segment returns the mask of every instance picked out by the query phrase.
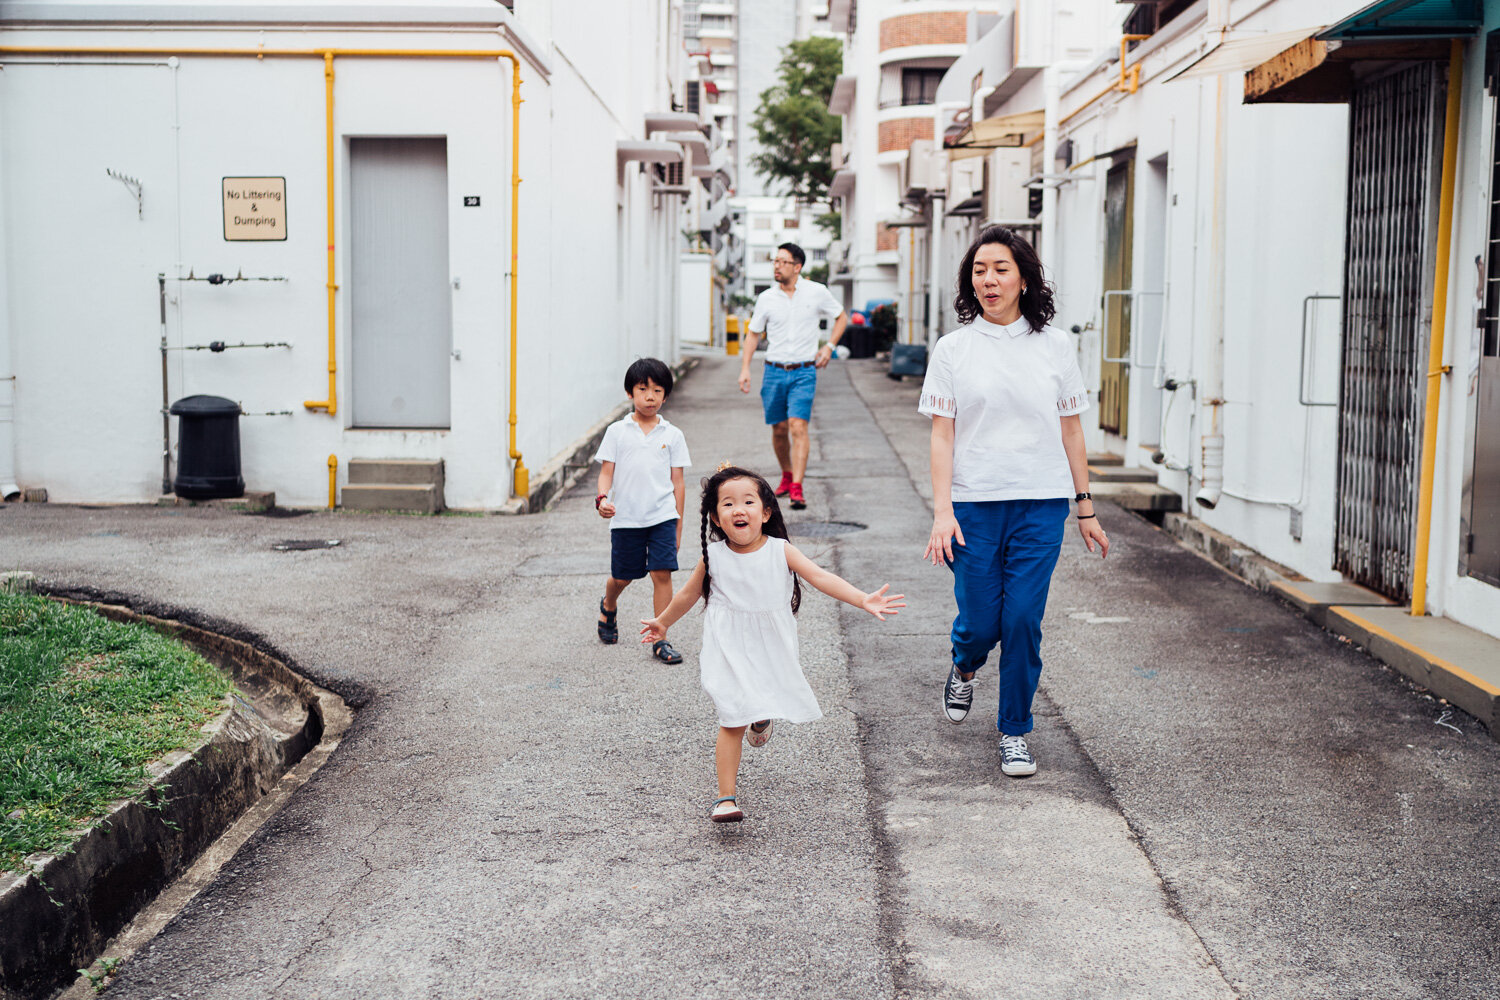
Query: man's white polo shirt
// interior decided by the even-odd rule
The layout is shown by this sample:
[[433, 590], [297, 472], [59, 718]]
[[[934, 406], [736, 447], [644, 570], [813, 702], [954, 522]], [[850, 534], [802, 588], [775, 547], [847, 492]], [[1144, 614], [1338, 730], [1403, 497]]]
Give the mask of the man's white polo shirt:
[[776, 283], [757, 297], [749, 326], [750, 332], [767, 334], [766, 361], [787, 364], [814, 360], [818, 347], [820, 318], [834, 319], [843, 311], [842, 307], [823, 284], [799, 277], [790, 297]]
[[962, 502], [1025, 499], [1071, 498], [1075, 485], [1062, 443], [1060, 417], [1083, 412], [1090, 405], [1070, 337], [1051, 325], [1035, 333], [1025, 318], [1003, 327], [980, 318], [940, 338], [933, 350], [920, 398], [919, 413], [954, 418], [955, 430], [951, 500]]
[[595, 461], [609, 461], [615, 464], [610, 494], [617, 513], [610, 520], [611, 529], [649, 527], [678, 517], [671, 477], [671, 468], [691, 466], [689, 452], [682, 432], [658, 414], [656, 426], [648, 433], [643, 433], [632, 412], [609, 426], [594, 457]]

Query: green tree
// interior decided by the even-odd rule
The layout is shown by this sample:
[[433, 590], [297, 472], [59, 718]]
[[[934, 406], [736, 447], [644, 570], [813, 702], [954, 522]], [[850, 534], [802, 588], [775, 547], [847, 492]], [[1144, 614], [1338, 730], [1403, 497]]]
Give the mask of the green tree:
[[841, 119], [828, 111], [828, 101], [842, 65], [842, 44], [835, 38], [812, 38], [790, 43], [780, 64], [778, 84], [762, 93], [751, 125], [762, 151], [749, 158], [754, 169], [771, 183], [784, 182], [792, 196], [804, 204], [826, 200], [828, 186], [833, 177], [830, 146], [841, 138]]

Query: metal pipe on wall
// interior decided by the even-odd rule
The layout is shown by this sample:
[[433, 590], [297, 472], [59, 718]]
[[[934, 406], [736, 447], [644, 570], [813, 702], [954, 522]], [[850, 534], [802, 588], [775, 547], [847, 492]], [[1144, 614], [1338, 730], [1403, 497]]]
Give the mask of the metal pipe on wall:
[[1426, 379], [1426, 394], [1410, 614], [1415, 617], [1425, 615], [1425, 609], [1439, 410], [1442, 376], [1451, 371], [1451, 366], [1443, 364], [1454, 202], [1463, 76], [1464, 41], [1455, 37], [1450, 44], [1450, 51], [1441, 181], [1433, 288], [1433, 304]]

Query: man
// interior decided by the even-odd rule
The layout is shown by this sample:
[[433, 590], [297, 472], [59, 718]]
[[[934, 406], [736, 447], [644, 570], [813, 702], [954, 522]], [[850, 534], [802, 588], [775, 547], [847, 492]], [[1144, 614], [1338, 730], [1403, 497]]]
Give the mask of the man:
[[[789, 497], [792, 509], [806, 508], [803, 485], [809, 452], [808, 424], [816, 388], [817, 370], [826, 366], [847, 324], [847, 315], [825, 286], [799, 277], [806, 258], [803, 249], [794, 243], [780, 244], [773, 259], [773, 273], [777, 284], [758, 295], [743, 347], [739, 389], [747, 394], [751, 387], [750, 364], [762, 333], [768, 337], [761, 391], [765, 420], [772, 428], [772, 445], [783, 474], [775, 495]], [[819, 348], [819, 320], [836, 318], [826, 344]]]

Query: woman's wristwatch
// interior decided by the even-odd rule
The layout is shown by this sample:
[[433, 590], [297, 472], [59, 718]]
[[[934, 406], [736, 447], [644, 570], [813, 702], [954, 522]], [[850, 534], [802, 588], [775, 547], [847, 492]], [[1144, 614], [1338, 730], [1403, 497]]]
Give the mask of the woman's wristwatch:
[[[1092, 501], [1092, 496], [1090, 492], [1080, 492], [1074, 497], [1075, 503], [1087, 500]], [[1081, 519], [1096, 518], [1098, 514], [1076, 514], [1077, 519]]]

